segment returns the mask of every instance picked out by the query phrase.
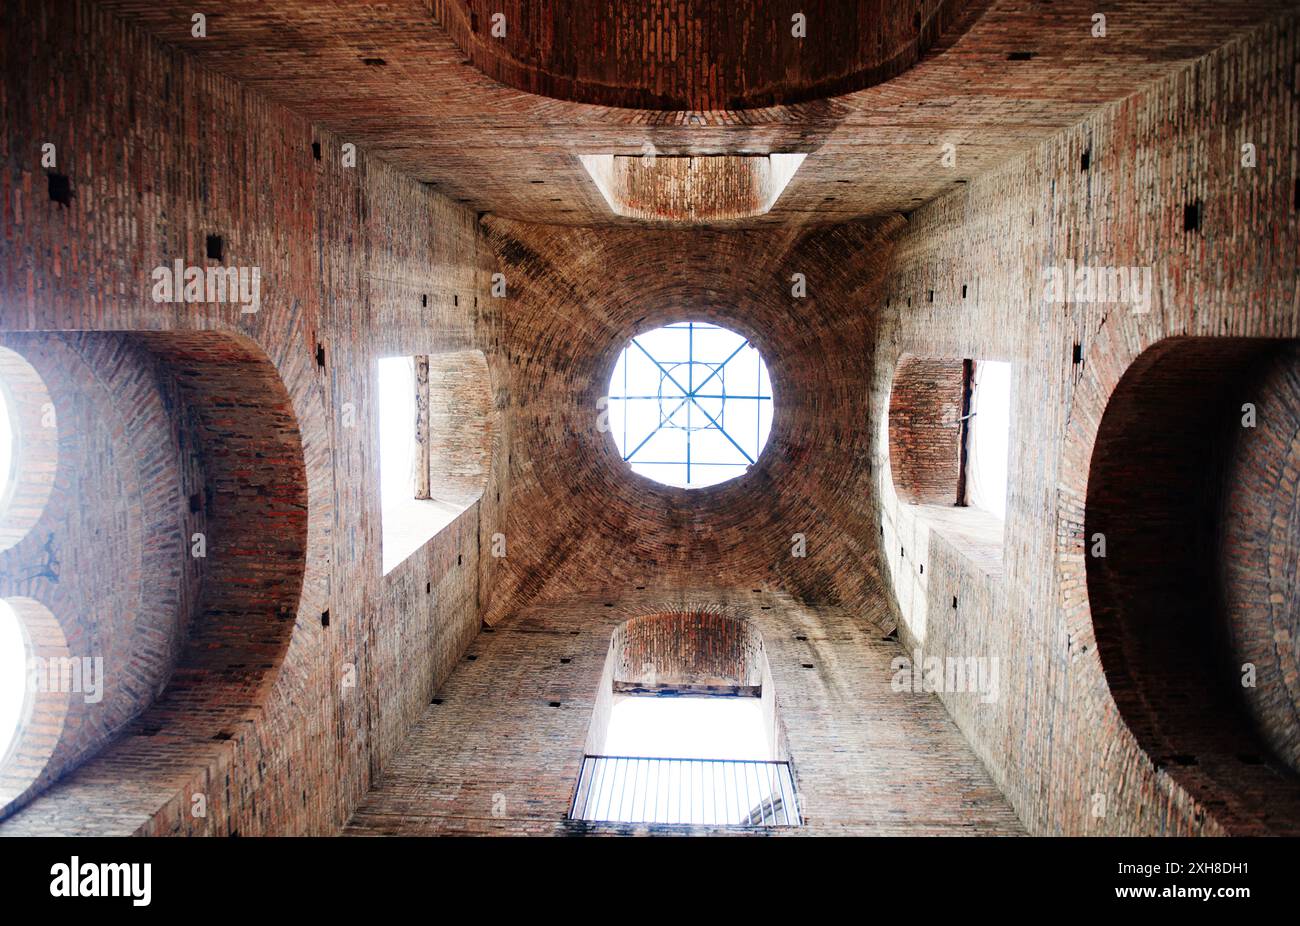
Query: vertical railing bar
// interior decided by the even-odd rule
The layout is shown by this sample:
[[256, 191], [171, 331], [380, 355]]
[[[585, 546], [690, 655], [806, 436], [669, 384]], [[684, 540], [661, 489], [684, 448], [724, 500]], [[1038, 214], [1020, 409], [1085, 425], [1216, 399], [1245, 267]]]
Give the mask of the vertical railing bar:
[[616, 819], [617, 811], [614, 800], [620, 786], [619, 774], [620, 770], [620, 764], [618, 760], [609, 760], [608, 765], [609, 784], [605, 791], [605, 808], [599, 819], [607, 821]]
[[606, 763], [598, 758], [593, 758], [590, 774], [592, 778], [584, 808], [584, 819], [592, 819], [592, 799], [594, 794], [595, 802], [595, 810], [598, 814], [601, 788], [603, 788], [605, 776], [604, 772]]
[[783, 770], [779, 765], [775, 765], [775, 770], [777, 775], [776, 782], [780, 795], [783, 822], [783, 825], [789, 826], [789, 806], [785, 797], [784, 776]]
[[734, 823], [736, 818], [735, 813], [732, 808], [733, 802], [738, 808], [739, 804], [739, 800], [736, 794], [736, 767], [733, 765], [725, 771], [729, 774], [729, 780], [727, 786], [729, 794], [729, 798], [727, 806], [727, 818], [725, 822], [730, 825]]
[[685, 822], [683, 812], [683, 797], [686, 791], [687, 784], [684, 779], [683, 768], [684, 764], [678, 761], [678, 806], [676, 818], [676, 822], [680, 823]]
[[[593, 772], [597, 765], [597, 760], [588, 756], [584, 756], [579, 781], [579, 792], [582, 796], [582, 805], [580, 819], [588, 819], [587, 814], [591, 796], [591, 792], [594, 785]], [[582, 789], [585, 783], [586, 789], [585, 793]], [[575, 805], [575, 814], [579, 811]]]
[[658, 759], [653, 758], [646, 758], [647, 767], [646, 790], [643, 800], [642, 822], [653, 822], [654, 812], [650, 805], [652, 794], [650, 789], [657, 786], [655, 779]]
[[754, 805], [754, 798], [749, 796], [749, 773], [741, 766], [740, 774], [745, 783], [745, 804], [744, 817], [740, 818], [748, 824], [750, 810]]
[[[781, 778], [782, 800], [786, 810], [786, 825], [795, 826], [793, 814], [797, 812], [793, 796], [793, 785], [788, 764], [784, 763], [780, 766]], [[787, 785], [789, 786], [787, 794]]]
[[610, 780], [606, 780], [610, 774], [610, 766], [615, 764], [604, 759], [601, 763], [601, 785], [595, 793], [595, 811], [592, 819], [603, 819], [601, 812], [602, 800], [608, 814], [608, 805], [610, 805], [610, 789], [614, 783]]
[[650, 794], [651, 780], [656, 768], [657, 760], [652, 758], [646, 758], [646, 789], [642, 799], [642, 820], [637, 822], [652, 822], [649, 813], [648, 806], [650, 799]]
[[579, 802], [583, 796], [583, 786], [587, 768], [588, 758], [584, 755], [580, 768], [580, 773], [570, 811], [570, 819], [579, 819]]
[[613, 764], [607, 760], [600, 760], [601, 767], [599, 785], [596, 792], [596, 801], [594, 806], [592, 819], [598, 820], [602, 818], [602, 801], [607, 807], [608, 801], [608, 788], [606, 780], [609, 766]]
[[643, 796], [641, 790], [641, 779], [642, 761], [641, 757], [637, 757], [632, 760], [634, 771], [633, 783], [629, 811], [629, 822], [636, 822], [637, 813], [636, 802], [639, 796]]
[[659, 818], [660, 775], [662, 759], [657, 758], [653, 760], [654, 764], [654, 773], [655, 784], [653, 822], [657, 823], [661, 822]]
[[690, 771], [686, 777], [686, 822], [691, 823], [695, 823], [695, 771], [693, 763], [688, 761], [685, 768]]
[[619, 765], [623, 767], [623, 787], [619, 792], [619, 815], [614, 819], [623, 819], [623, 802], [628, 798], [628, 761], [620, 757]]

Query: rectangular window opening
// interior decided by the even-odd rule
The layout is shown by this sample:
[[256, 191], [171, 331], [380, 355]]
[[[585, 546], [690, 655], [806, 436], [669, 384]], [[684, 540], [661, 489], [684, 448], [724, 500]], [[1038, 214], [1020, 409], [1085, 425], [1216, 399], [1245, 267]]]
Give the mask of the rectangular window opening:
[[728, 692], [726, 696], [680, 696], [614, 695], [602, 755], [585, 754], [570, 818], [594, 822], [751, 827], [801, 826], [790, 762], [773, 759], [775, 735], [762, 698], [752, 693]]
[[382, 358], [378, 362], [378, 409], [380, 441], [381, 538], [383, 571], [386, 575], [423, 546], [463, 510], [464, 506], [442, 502], [429, 497], [429, 434], [428, 377], [417, 383], [417, 365], [426, 358], [408, 357]]

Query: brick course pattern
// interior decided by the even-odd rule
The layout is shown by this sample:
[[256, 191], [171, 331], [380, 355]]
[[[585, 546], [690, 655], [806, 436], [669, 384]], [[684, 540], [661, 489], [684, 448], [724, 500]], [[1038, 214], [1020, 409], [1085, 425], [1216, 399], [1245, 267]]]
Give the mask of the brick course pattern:
[[[1145, 752], [1115, 702], [1126, 695], [1109, 690], [1090, 608], [1086, 503], [1101, 419], [1125, 371], [1150, 346], [1170, 336], [1293, 338], [1297, 335], [1295, 175], [1297, 23], [1293, 17], [1239, 39], [1127, 100], [1112, 104], [1018, 160], [915, 212], [894, 248], [895, 261], [880, 299], [875, 370], [871, 380], [873, 418], [885, 413], [893, 370], [902, 354], [1009, 359], [1014, 364], [1008, 506], [1002, 570], [992, 573], [941, 536], [900, 531], [891, 517], [882, 526], [896, 589], [910, 588], [900, 615], [903, 638], [937, 655], [986, 653], [1007, 656], [1003, 684], [1023, 697], [983, 706], [942, 699], [1031, 832], [1049, 834], [1167, 834], [1295, 832], [1285, 801], [1244, 806], [1224, 793], [1190, 792], [1170, 755]], [[1044, 269], [1086, 266], [1151, 268], [1154, 284], [1149, 312], [1134, 312], [1129, 305], [1044, 301]], [[1293, 503], [1267, 478], [1239, 488], [1255, 497], [1256, 520], [1270, 507], [1288, 513]], [[1113, 459], [1115, 471], [1146, 486], [1160, 476]], [[1244, 563], [1254, 551], [1230, 541], [1221, 556]], [[1257, 167], [1242, 166], [1242, 145], [1256, 145]], [[1239, 590], [1261, 614], [1268, 610], [1244, 585]], [[880, 435], [873, 455], [883, 465], [888, 447]], [[1161, 555], [1146, 537], [1142, 556]], [[1236, 478], [1260, 479], [1245, 465]], [[1275, 775], [1273, 790], [1292, 787]], [[1250, 633], [1267, 633], [1262, 621]]]
[[[172, 344], [172, 365], [189, 377], [206, 366], [196, 355], [234, 342], [265, 358], [300, 442], [298, 582], [284, 614], [282, 592], [226, 579], [235, 560], [267, 560], [265, 543], [284, 544], [294, 532], [233, 506], [224, 515], [243, 520], [256, 545], [207, 557], [221, 593], [243, 595], [247, 613], [276, 626], [276, 643], [246, 638], [259, 655], [234, 674], [206, 659], [193, 671], [177, 669], [169, 690], [97, 755], [0, 824], [0, 833], [333, 833], [339, 829], [477, 629], [479, 519], [497, 505], [484, 498], [388, 577], [380, 577], [377, 427], [372, 402], [376, 358], [472, 349], [480, 326], [491, 331], [475, 216], [359, 152], [355, 168], [343, 165], [343, 141], [120, 22], [96, 3], [9, 3], [1, 57], [6, 91], [0, 102], [0, 198], [5, 230], [0, 255], [0, 328], [12, 331], [152, 331], [150, 349], [183, 332], [188, 345]], [[261, 311], [242, 315], [234, 304], [157, 304], [150, 299], [151, 270], [179, 258], [192, 265], [257, 266], [263, 275]], [[87, 580], [124, 574], [126, 527], [115, 525], [104, 543], [73, 543]], [[259, 423], [244, 395], [215, 389], [208, 423], [218, 441]], [[238, 629], [238, 615], [209, 613], [192, 621], [191, 645]], [[48, 196], [47, 172], [67, 177], [72, 194], [64, 205]], [[63, 585], [71, 605], [86, 612], [96, 596], [73, 588]], [[232, 452], [211, 445], [195, 455], [211, 464]], [[40, 166], [44, 142], [57, 146], [57, 168]], [[223, 239], [221, 262], [206, 258], [208, 236]], [[132, 493], [105, 490], [105, 504], [126, 504]], [[244, 387], [267, 396], [268, 380], [253, 378]], [[144, 623], [167, 650], [164, 626]], [[195, 794], [205, 798], [206, 816], [195, 815]], [[141, 541], [171, 550], [162, 534]], [[495, 465], [488, 484], [504, 488]]]
[[[593, 596], [535, 607], [480, 635], [416, 726], [405, 747], [346, 828], [346, 835], [435, 835], [468, 834], [546, 835], [675, 832], [774, 835], [834, 834], [838, 835], [1019, 834], [1023, 829], [932, 694], [893, 691], [891, 663], [902, 651], [854, 611], [801, 605], [783, 593], [646, 589], [608, 598]], [[742, 829], [590, 823], [567, 819], [604, 670], [612, 631], [635, 616], [703, 611], [751, 620], [762, 634], [789, 758], [793, 765], [805, 826], [797, 829]]]

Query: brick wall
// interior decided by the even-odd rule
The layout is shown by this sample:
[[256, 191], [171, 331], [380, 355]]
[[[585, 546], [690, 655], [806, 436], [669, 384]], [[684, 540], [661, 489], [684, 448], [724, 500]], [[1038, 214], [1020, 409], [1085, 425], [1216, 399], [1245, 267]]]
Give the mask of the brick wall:
[[961, 418], [965, 380], [962, 361], [904, 357], [900, 361], [892, 382], [888, 408], [889, 452], [894, 489], [907, 504], [955, 505], [958, 500], [958, 488], [961, 471]]
[[[477, 630], [479, 529], [487, 505], [475, 505], [388, 578], [380, 577], [377, 427], [371, 384], [377, 357], [467, 349], [491, 326], [475, 215], [359, 153], [355, 167], [343, 166], [341, 139], [209, 72], [87, 2], [11, 4], [5, 15], [0, 170], [5, 236], [0, 255], [0, 328], [29, 331], [142, 329], [190, 333], [187, 350], [202, 351], [231, 338], [266, 357], [300, 440], [303, 541], [298, 592], [282, 616], [279, 596], [244, 586], [234, 554], [253, 562], [293, 535], [284, 522], [244, 516], [259, 545], [210, 555], [206, 564], [223, 593], [247, 595], [244, 606], [277, 623], [280, 638], [260, 659], [216, 688], [177, 669], [163, 695], [137, 720], [97, 755], [0, 826], [5, 833], [89, 832], [332, 833], [345, 821], [438, 683]], [[263, 274], [261, 311], [244, 315], [230, 304], [166, 304], [150, 299], [151, 268], [177, 259], [196, 265], [258, 266]], [[121, 534], [116, 525], [107, 544], [69, 544], [86, 558], [87, 577], [146, 565], [128, 546], [115, 551], [117, 566], [103, 555]], [[193, 620], [192, 643], [237, 627], [237, 615], [206, 612]], [[73, 195], [65, 206], [47, 194], [49, 171], [68, 177]], [[204, 365], [177, 353], [170, 362], [188, 377]], [[98, 600], [93, 591], [66, 589], [71, 601], [88, 607]], [[206, 258], [208, 236], [222, 237], [222, 261]], [[41, 167], [43, 143], [56, 145], [57, 168]], [[240, 428], [258, 420], [246, 410], [228, 416]], [[195, 793], [206, 797], [207, 816], [192, 816]], [[168, 410], [174, 415], [195, 404], [182, 400]], [[240, 396], [226, 395], [230, 410], [242, 408]], [[160, 535], [145, 540], [173, 553]], [[488, 479], [505, 486], [496, 466]]]
[[[1001, 358], [1013, 362], [1012, 448], [1002, 572], [992, 573], [934, 533], [898, 534], [884, 523], [886, 557], [900, 556], [894, 575], [907, 575], [908, 595], [899, 595], [904, 638], [936, 654], [1002, 654], [1006, 697], [993, 706], [942, 698], [1032, 833], [1180, 833], [1293, 831], [1295, 820], [1196, 800], [1178, 781], [1167, 759], [1145, 753], [1124, 721], [1103, 672], [1089, 607], [1084, 519], [1088, 482], [1101, 416], [1122, 374], [1143, 350], [1169, 335], [1296, 337], [1297, 220], [1295, 202], [1297, 25], [1293, 17], [1226, 46], [1133, 97], [1111, 105], [1023, 157], [914, 213], [895, 248], [895, 263], [876, 306], [881, 321], [871, 383], [873, 418], [885, 414], [890, 379], [901, 354]], [[1149, 313], [1114, 304], [1044, 302], [1042, 271], [1074, 266], [1151, 267], [1155, 284]], [[1256, 145], [1258, 166], [1242, 167], [1242, 144]], [[878, 434], [874, 457], [883, 465], [887, 447]], [[1255, 492], [1273, 499], [1274, 487], [1265, 480]]]
[[891, 662], [902, 652], [858, 613], [837, 608], [801, 605], [785, 594], [729, 590], [668, 590], [651, 588], [605, 597], [598, 595], [535, 606], [481, 634], [424, 713], [402, 751], [344, 831], [353, 835], [645, 833], [650, 827], [569, 822], [567, 818], [587, 740], [607, 670], [610, 636], [621, 623], [640, 615], [705, 611], [750, 621], [760, 633], [771, 671], [763, 681], [776, 691], [776, 715], [788, 738], [782, 750], [793, 764], [805, 824], [796, 834], [1016, 834], [1020, 825], [933, 695], [893, 690]]

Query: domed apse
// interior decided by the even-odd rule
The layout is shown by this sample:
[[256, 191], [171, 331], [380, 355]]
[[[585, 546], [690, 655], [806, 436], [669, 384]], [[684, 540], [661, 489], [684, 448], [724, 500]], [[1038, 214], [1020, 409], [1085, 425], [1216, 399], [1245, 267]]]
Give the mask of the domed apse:
[[617, 4], [596, 0], [562, 3], [546, 0], [434, 0], [434, 15], [473, 64], [492, 78], [515, 89], [575, 102], [653, 110], [734, 110], [796, 103], [845, 93], [881, 83], [907, 70], [929, 49], [970, 25], [972, 4], [964, 0], [924, 0], [913, 5], [877, 0], [850, 4], [826, 0], [811, 0], [798, 4], [753, 0], [742, 3], [713, 3], [702, 0], [642, 0]]
[[636, 473], [668, 485], [686, 488], [706, 487], [741, 476], [758, 460], [770, 433], [774, 409], [770, 378], [762, 355], [741, 335], [708, 322], [680, 322], [634, 336], [618, 357], [609, 385], [607, 426], [623, 459]]
[[1174, 338], [1160, 342], [1140, 356], [1124, 374], [1105, 411], [1092, 455], [1085, 521], [1088, 590], [1098, 652], [1117, 708], [1147, 755], [1233, 831], [1264, 831], [1300, 820], [1300, 699], [1296, 688], [1300, 597], [1295, 579], [1300, 550], [1300, 350], [1295, 342], [1223, 338]]

